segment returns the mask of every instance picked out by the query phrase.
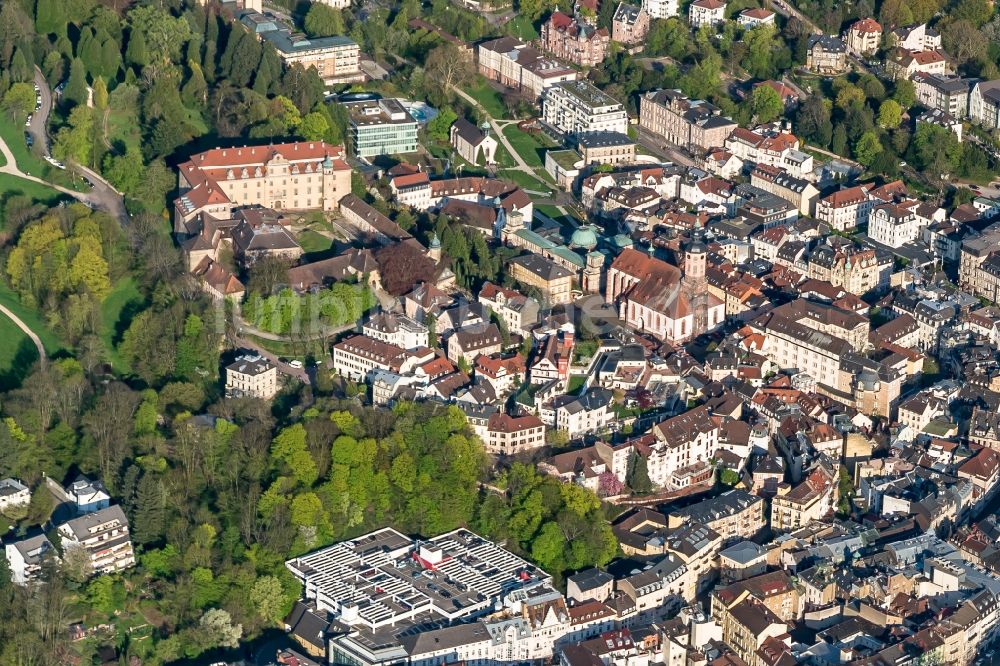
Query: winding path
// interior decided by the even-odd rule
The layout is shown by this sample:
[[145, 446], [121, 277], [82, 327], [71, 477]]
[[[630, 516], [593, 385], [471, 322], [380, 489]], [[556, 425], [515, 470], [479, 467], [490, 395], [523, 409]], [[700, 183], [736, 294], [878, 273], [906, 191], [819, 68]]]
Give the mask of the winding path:
[[40, 364], [43, 370], [47, 362], [47, 356], [43, 345], [40, 339], [35, 332], [30, 329], [21, 319], [6, 307], [0, 304], [0, 312], [7, 316], [10, 320], [30, 338], [37, 350], [40, 360]]

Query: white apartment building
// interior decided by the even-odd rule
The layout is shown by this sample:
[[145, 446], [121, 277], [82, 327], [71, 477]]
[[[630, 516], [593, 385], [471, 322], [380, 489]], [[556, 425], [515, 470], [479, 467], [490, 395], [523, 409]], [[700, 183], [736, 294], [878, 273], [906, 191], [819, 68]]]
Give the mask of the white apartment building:
[[884, 204], [875, 208], [870, 219], [868, 235], [871, 239], [890, 247], [897, 248], [906, 243], [915, 240], [919, 237], [921, 230], [918, 219], [912, 210], [899, 205], [891, 204]]
[[709, 409], [704, 405], [668, 419], [652, 427], [656, 442], [651, 447], [646, 462], [650, 481], [658, 488], [672, 488], [675, 472], [700, 463], [705, 463], [717, 452], [719, 441], [719, 426], [712, 418]]
[[267, 359], [259, 355], [242, 355], [226, 367], [226, 377], [225, 390], [227, 397], [250, 397], [268, 400], [274, 397], [278, 391], [278, 375], [277, 368]]
[[368, 337], [391, 344], [406, 350], [429, 347], [429, 331], [426, 326], [402, 314], [389, 312], [382, 312], [371, 317], [363, 326], [363, 334]]
[[9, 478], [0, 480], [0, 512], [10, 509], [22, 506], [27, 506], [30, 502], [30, 492], [29, 488], [20, 482], [12, 478]]
[[80, 515], [95, 512], [110, 506], [110, 496], [99, 481], [92, 481], [84, 476], [80, 476], [71, 484], [65, 488], [66, 495], [74, 502], [76, 513]]
[[555, 419], [555, 427], [566, 432], [570, 438], [580, 437], [586, 434], [604, 431], [615, 418], [615, 414], [611, 408], [613, 399], [612, 391], [601, 388], [590, 388], [582, 396], [576, 397], [567, 396], [568, 400], [556, 406], [554, 415]]
[[552, 86], [546, 91], [543, 101], [543, 121], [565, 134], [573, 134], [583, 132], [618, 132], [626, 135], [628, 127], [628, 117], [623, 105], [588, 82], [584, 81], [567, 81]]
[[800, 299], [776, 308], [752, 320], [749, 325], [752, 330], [765, 336], [762, 352], [781, 369], [793, 369], [806, 374], [827, 387], [837, 387], [842, 355], [866, 347], [869, 327], [868, 319], [862, 315], [831, 306]]
[[837, 191], [817, 201], [816, 205], [815, 216], [817, 220], [829, 224], [831, 228], [840, 231], [844, 231], [852, 229], [863, 223], [868, 221], [871, 210], [877, 202], [870, 195], [867, 189], [862, 186], [855, 186]]
[[707, 26], [712, 27], [720, 25], [725, 21], [726, 2], [722, 0], [694, 0], [689, 7], [689, 22], [693, 28], [697, 29], [703, 26]]
[[433, 359], [435, 354], [431, 349], [425, 348], [409, 351], [398, 346], [362, 335], [355, 335], [333, 345], [333, 369], [335, 373], [355, 381], [364, 381], [372, 370], [386, 370], [399, 374], [407, 374], [416, 367]]
[[819, 520], [833, 511], [837, 500], [837, 484], [833, 476], [821, 466], [816, 466], [802, 482], [793, 488], [786, 483], [779, 484], [778, 495], [772, 499], [771, 526], [774, 531], [790, 531], [806, 525], [815, 520]]
[[89, 556], [90, 564], [94, 573], [113, 573], [136, 565], [129, 530], [128, 521], [120, 506], [114, 505], [69, 521], [59, 526], [58, 531], [62, 539], [64, 549], [79, 548], [85, 549]]
[[679, 0], [643, 0], [642, 7], [651, 19], [664, 19], [679, 16]]
[[5, 545], [5, 554], [11, 574], [12, 583], [23, 585], [32, 580], [39, 574], [45, 556], [56, 556], [54, 547], [43, 533], [35, 536], [23, 539]]
[[974, 86], [969, 96], [969, 118], [988, 129], [995, 129], [1000, 128], [1000, 79], [991, 81], [981, 81]]

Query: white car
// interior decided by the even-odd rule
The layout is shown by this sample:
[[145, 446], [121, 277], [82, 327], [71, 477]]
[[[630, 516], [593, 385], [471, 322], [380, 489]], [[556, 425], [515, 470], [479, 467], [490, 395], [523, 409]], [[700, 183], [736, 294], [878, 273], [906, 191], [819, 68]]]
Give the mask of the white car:
[[301, 369], [303, 367], [303, 363], [299, 360], [292, 360], [288, 362], [288, 364], [291, 368], [297, 369]]
[[28, 115], [25, 122], [25, 127], [29, 127], [32, 119], [32, 115]]

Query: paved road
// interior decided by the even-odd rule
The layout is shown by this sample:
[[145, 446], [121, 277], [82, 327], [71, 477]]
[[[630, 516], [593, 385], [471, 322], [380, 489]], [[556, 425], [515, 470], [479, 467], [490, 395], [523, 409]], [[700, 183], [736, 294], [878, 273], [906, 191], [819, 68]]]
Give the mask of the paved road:
[[636, 126], [637, 140], [641, 146], [661, 159], [686, 167], [699, 166], [695, 160], [689, 156], [678, 147], [668, 143], [661, 137], [653, 135], [642, 127]]
[[39, 337], [16, 315], [3, 305], [0, 305], [0, 312], [8, 317], [20, 329], [31, 339], [37, 350], [42, 368], [46, 366], [47, 358], [46, 353], [43, 345]]
[[93, 171], [85, 167], [76, 167], [83, 173], [96, 185], [90, 192], [78, 192], [44, 180], [21, 171], [17, 164], [14, 156], [5, 142], [0, 137], [0, 152], [5, 160], [5, 164], [0, 168], [0, 172], [44, 185], [76, 199], [81, 202], [93, 208], [109, 213], [123, 224], [129, 222], [129, 217], [125, 209], [122, 197], [114, 188]]
[[805, 24], [813, 34], [825, 34], [814, 22], [799, 11], [786, 0], [768, 0], [775, 11], [783, 16], [796, 18]]
[[[91, 191], [80, 196], [70, 193], [74, 197], [95, 208], [110, 214], [124, 226], [130, 219], [124, 205], [123, 196], [98, 173], [84, 166], [74, 166], [75, 170], [84, 175], [93, 185]], [[36, 67], [34, 83], [39, 86], [42, 99], [42, 107], [33, 115], [30, 130], [36, 144], [43, 147], [43, 156], [50, 156], [50, 144], [47, 132], [47, 122], [52, 106], [52, 93], [40, 70]]]
[[39, 88], [39, 94], [41, 98], [41, 107], [32, 114], [32, 119], [28, 131], [32, 137], [35, 145], [41, 149], [43, 155], [49, 155], [50, 148], [46, 130], [48, 118], [52, 108], [52, 93], [40, 69], [36, 65], [35, 69], [34, 82]]

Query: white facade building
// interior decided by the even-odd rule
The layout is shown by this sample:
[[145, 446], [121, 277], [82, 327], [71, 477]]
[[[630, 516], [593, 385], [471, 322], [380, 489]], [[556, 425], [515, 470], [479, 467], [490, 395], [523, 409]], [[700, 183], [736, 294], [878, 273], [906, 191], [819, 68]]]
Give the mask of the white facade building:
[[583, 132], [618, 132], [626, 135], [628, 127], [628, 116], [622, 104], [586, 81], [567, 81], [552, 86], [545, 93], [543, 101], [543, 120], [550, 125], [563, 133], [572, 134]]

